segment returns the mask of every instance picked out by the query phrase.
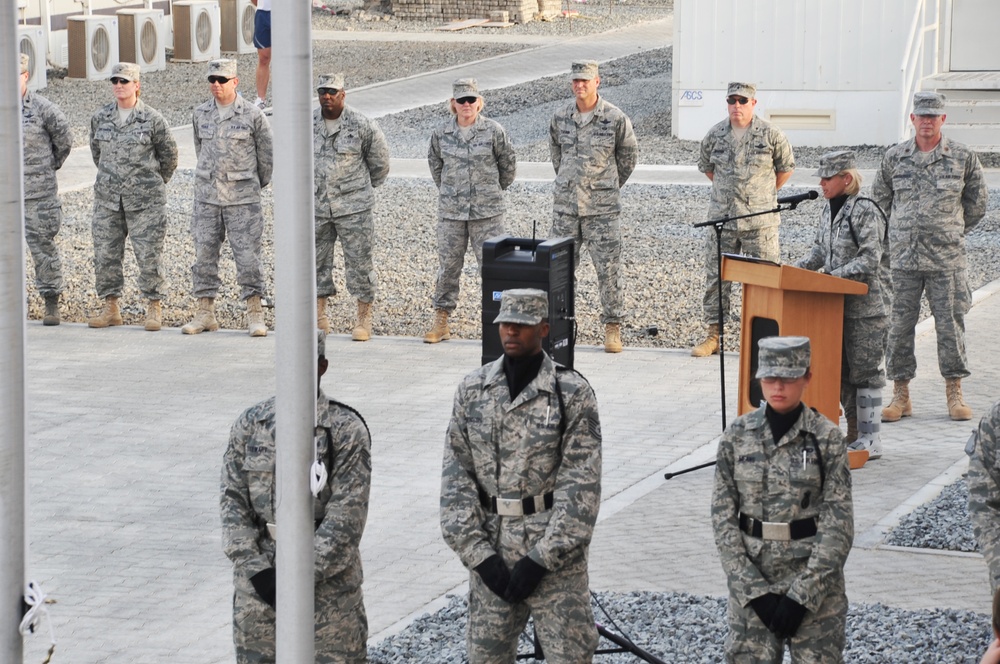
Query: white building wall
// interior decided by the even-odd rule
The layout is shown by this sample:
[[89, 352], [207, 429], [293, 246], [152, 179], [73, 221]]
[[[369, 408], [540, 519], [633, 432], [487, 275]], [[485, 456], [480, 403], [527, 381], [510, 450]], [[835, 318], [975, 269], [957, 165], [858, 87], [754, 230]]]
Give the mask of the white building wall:
[[758, 115], [772, 117], [784, 129], [793, 143], [802, 145], [889, 144], [899, 140], [900, 117], [905, 115], [903, 61], [918, 0], [676, 0], [674, 25], [673, 124], [675, 136], [698, 141], [712, 125], [726, 117], [726, 83], [735, 80], [754, 82], [758, 85]]

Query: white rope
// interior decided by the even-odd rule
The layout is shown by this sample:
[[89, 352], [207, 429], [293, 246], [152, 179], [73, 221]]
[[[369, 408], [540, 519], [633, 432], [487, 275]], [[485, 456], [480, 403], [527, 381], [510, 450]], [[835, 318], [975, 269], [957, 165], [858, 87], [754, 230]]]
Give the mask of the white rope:
[[20, 622], [19, 631], [24, 636], [35, 631], [42, 617], [46, 617], [50, 636], [51, 645], [46, 658], [41, 664], [46, 664], [50, 662], [55, 649], [56, 640], [51, 619], [48, 614], [47, 597], [37, 582], [32, 580], [28, 582], [25, 590], [24, 599], [29, 608]]

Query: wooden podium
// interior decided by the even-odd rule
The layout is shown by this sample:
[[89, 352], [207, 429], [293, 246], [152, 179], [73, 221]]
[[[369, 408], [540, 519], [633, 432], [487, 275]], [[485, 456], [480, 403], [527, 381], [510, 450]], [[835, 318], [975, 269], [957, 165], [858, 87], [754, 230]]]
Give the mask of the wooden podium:
[[866, 284], [794, 267], [731, 254], [723, 254], [722, 279], [743, 283], [743, 293], [738, 401], [738, 414], [743, 414], [759, 407], [763, 397], [756, 375], [759, 338], [770, 336], [805, 336], [810, 338], [812, 378], [802, 400], [839, 426], [844, 294], [866, 294], [868, 289]]

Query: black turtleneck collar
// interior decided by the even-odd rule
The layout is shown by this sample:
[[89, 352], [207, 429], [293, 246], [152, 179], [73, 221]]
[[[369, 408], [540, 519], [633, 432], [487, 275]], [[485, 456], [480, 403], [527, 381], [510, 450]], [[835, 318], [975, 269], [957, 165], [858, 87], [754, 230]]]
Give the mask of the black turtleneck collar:
[[847, 200], [848, 196], [847, 194], [842, 194], [842, 195], [829, 199], [831, 214], [831, 221], [836, 219], [837, 215]]
[[503, 358], [503, 367], [512, 402], [521, 392], [538, 374], [543, 360], [544, 354], [541, 350], [536, 354], [526, 357], [513, 358], [505, 354]]
[[768, 404], [766, 407], [765, 415], [773, 436], [776, 445], [781, 439], [795, 424], [804, 410], [804, 404], [800, 402], [798, 406], [790, 412], [783, 414], [776, 411]]

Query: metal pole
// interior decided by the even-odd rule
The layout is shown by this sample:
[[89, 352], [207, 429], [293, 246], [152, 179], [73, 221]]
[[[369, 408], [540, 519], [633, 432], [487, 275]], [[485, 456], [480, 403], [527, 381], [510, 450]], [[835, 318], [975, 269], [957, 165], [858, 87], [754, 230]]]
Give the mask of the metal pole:
[[18, 630], [26, 569], [25, 428], [25, 299], [22, 167], [19, 56], [15, 2], [1, 2], [0, 7], [0, 43], [8, 45], [0, 49], [0, 146], [2, 154], [4, 178], [0, 178], [0, 318], [0, 335], [5, 340], [0, 346], [0, 429], [0, 662], [22, 662], [22, 636]]
[[272, 10], [272, 70], [274, 153], [274, 172], [276, 324], [276, 442], [277, 594], [276, 651], [278, 664], [300, 664], [314, 661], [314, 521], [308, 477], [313, 455], [317, 379], [315, 265], [313, 202], [311, 4], [302, 2], [274, 2]]

